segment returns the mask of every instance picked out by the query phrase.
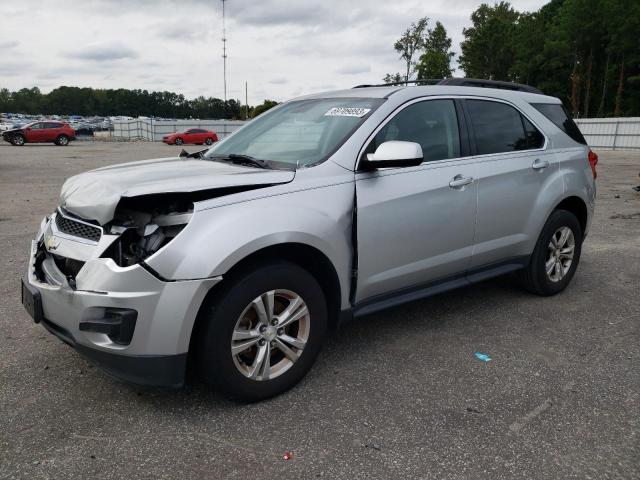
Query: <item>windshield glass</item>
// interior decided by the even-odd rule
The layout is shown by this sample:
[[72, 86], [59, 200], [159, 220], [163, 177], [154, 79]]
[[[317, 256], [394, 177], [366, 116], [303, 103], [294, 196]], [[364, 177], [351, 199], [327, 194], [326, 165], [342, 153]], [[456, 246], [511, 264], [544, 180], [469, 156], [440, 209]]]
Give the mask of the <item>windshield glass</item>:
[[332, 99], [313, 99], [288, 102], [262, 115], [249, 123], [238, 132], [215, 145], [205, 154], [205, 158], [225, 157], [232, 154], [249, 156], [257, 159], [278, 162], [282, 162], [301, 167], [320, 163], [330, 156], [381, 103], [384, 99], [360, 98], [334, 98]]

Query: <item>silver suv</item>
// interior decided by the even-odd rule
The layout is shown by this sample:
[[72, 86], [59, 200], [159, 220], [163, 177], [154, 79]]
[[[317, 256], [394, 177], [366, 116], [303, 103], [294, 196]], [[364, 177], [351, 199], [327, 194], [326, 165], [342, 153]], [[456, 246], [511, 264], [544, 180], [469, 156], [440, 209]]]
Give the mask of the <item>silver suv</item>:
[[34, 320], [118, 378], [145, 385], [182, 386], [187, 370], [198, 371], [203, 380], [236, 399], [257, 400], [280, 393], [297, 383], [313, 364], [328, 330], [346, 318], [359, 316], [514, 271], [527, 289], [542, 296], [561, 292], [574, 276], [594, 209], [596, 158], [558, 99], [542, 95], [527, 86], [484, 83], [480, 86], [442, 85], [365, 87], [302, 97], [277, 106], [206, 151], [107, 167], [74, 176], [63, 185], [57, 210], [44, 219], [32, 244], [27, 274], [22, 283], [22, 301]]

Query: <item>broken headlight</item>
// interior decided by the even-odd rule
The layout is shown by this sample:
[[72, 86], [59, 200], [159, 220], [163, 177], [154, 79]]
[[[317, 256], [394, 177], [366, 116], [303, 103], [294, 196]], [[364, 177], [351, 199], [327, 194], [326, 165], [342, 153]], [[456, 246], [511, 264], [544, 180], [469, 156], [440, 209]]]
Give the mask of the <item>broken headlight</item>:
[[120, 235], [104, 253], [103, 257], [111, 258], [120, 266], [125, 267], [139, 263], [156, 252], [178, 235], [191, 219], [193, 212], [193, 205], [178, 205], [170, 204], [162, 208], [154, 208], [149, 211], [134, 210], [125, 206], [116, 210], [115, 219], [104, 229], [108, 234]]

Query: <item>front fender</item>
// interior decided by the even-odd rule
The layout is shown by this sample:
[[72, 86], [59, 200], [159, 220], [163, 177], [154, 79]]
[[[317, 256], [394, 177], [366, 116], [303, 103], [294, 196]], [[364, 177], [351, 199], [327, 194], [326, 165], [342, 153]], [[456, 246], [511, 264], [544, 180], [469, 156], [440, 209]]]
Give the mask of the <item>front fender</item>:
[[285, 243], [298, 243], [314, 247], [327, 257], [337, 272], [343, 299], [348, 299], [352, 255], [351, 234], [354, 187], [352, 182], [345, 183], [266, 197], [254, 200], [195, 211], [190, 223], [172, 242], [146, 260], [147, 264], [165, 278], [175, 280], [205, 278], [223, 275], [243, 259], [255, 252], [264, 248]]

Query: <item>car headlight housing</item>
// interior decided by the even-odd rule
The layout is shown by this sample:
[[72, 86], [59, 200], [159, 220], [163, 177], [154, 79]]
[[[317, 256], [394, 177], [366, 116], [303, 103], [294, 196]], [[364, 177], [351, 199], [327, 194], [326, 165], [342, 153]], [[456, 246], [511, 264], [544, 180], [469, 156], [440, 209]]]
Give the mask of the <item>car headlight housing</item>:
[[175, 238], [187, 225], [193, 214], [193, 204], [174, 204], [170, 203], [159, 207], [155, 206], [150, 209], [130, 208], [131, 207], [141, 207], [137, 205], [131, 205], [127, 202], [117, 207], [114, 220], [104, 227], [106, 233], [119, 236], [107, 249], [102, 256], [113, 259], [117, 265], [124, 267], [140, 263], [155, 253]]

